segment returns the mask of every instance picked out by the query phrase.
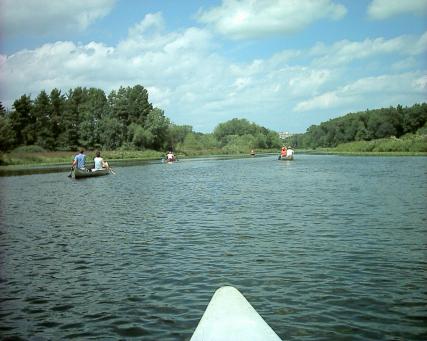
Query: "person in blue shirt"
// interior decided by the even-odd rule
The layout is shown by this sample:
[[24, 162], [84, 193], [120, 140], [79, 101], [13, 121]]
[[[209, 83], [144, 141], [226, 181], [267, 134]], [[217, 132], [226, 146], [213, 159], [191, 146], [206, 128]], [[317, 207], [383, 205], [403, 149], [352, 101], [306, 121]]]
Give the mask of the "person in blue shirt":
[[80, 169], [85, 169], [85, 160], [86, 156], [83, 149], [80, 149], [80, 150], [79, 154], [76, 155], [73, 161], [72, 168], [76, 167]]

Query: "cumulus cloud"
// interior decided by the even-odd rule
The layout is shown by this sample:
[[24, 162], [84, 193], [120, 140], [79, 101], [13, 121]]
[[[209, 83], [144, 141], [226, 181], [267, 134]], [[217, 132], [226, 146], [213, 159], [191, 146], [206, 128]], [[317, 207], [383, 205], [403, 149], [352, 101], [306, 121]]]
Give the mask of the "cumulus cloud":
[[[130, 28], [127, 37], [112, 47], [96, 41], [85, 44], [63, 41], [47, 44], [31, 50], [23, 50], [10, 55], [0, 55], [0, 67], [1, 101], [8, 107], [23, 94], [29, 94], [34, 98], [42, 90], [60, 89], [64, 92], [78, 86], [102, 88], [106, 93], [121, 86], [141, 84], [149, 91], [150, 101], [164, 110], [166, 115], [174, 122], [180, 124], [192, 124], [196, 130], [211, 131], [217, 123], [236, 117], [244, 117], [276, 130], [283, 120], [275, 117], [295, 112], [301, 114], [336, 108], [347, 108], [359, 104], [372, 108], [382, 99], [387, 107], [387, 101], [401, 99], [401, 104], [408, 103], [409, 99], [416, 101], [425, 98], [426, 76], [407, 64], [413, 60], [418, 61], [427, 48], [423, 44], [427, 36], [426, 32], [419, 37], [397, 37], [389, 39], [379, 38], [360, 41], [343, 41], [326, 45], [318, 45], [307, 50], [283, 50], [267, 58], [259, 58], [245, 62], [232, 61], [219, 53], [214, 37], [207, 29], [192, 27], [179, 31], [167, 32], [160, 13], [148, 14], [141, 22]], [[400, 62], [401, 68], [388, 65], [378, 77], [367, 77], [355, 71], [348, 61], [355, 57], [377, 62], [384, 55], [398, 56], [394, 63]], [[400, 52], [412, 49], [412, 54]]]
[[377, 20], [381, 20], [390, 18], [397, 15], [410, 13], [420, 15], [427, 15], [427, 1], [423, 0], [404, 0], [406, 1], [398, 0], [373, 0], [369, 5], [367, 11], [370, 18]]
[[[336, 90], [323, 93], [319, 95], [300, 102], [295, 106], [294, 110], [299, 112], [352, 107], [361, 105], [361, 103], [366, 103], [366, 99], [370, 99], [370, 104], [375, 106], [389, 106], [393, 104], [404, 104], [409, 101], [425, 97], [426, 81], [427, 75], [420, 72], [409, 72], [400, 74], [383, 75], [376, 77], [370, 77], [362, 78], [343, 86], [338, 87]], [[391, 100], [396, 103], [390, 103]]]
[[343, 40], [330, 45], [326, 45], [322, 43], [318, 43], [310, 50], [310, 54], [314, 57], [314, 63], [318, 64], [333, 65], [341, 65], [350, 63], [356, 60], [367, 59], [383, 55], [419, 55], [427, 51], [427, 31], [419, 37], [404, 35], [389, 39], [379, 38], [371, 39], [369, 38], [362, 41], [355, 41]]
[[260, 38], [271, 35], [282, 34], [289, 34], [300, 31], [314, 22], [323, 19], [329, 19], [336, 20], [342, 18], [346, 13], [346, 9], [342, 4], [337, 4], [330, 0], [320, 0], [316, 1], [306, 0], [224, 0], [221, 6], [200, 12], [198, 16], [198, 20], [213, 27], [218, 32], [233, 39], [243, 39]]
[[34, 0], [1, 0], [0, 7], [0, 14], [2, 29], [3, 33], [9, 36], [16, 36], [22, 34], [44, 34], [52, 32], [67, 32], [75, 30], [79, 31], [83, 31], [96, 20], [108, 14], [114, 5], [116, 0], [66, 0], [56, 1]]

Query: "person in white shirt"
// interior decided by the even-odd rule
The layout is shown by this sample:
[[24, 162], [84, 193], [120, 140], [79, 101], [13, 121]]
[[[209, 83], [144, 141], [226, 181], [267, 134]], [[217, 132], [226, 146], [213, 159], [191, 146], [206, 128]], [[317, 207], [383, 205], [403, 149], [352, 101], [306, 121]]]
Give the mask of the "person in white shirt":
[[105, 168], [109, 169], [109, 165], [108, 162], [104, 161], [102, 157], [101, 156], [99, 151], [96, 152], [96, 156], [94, 159], [94, 163], [95, 165], [94, 170], [101, 170]]
[[167, 156], [167, 161], [175, 161], [175, 157], [173, 153], [170, 151], [168, 151]]
[[294, 152], [291, 148], [291, 146], [288, 146], [286, 153], [286, 157], [293, 157]]

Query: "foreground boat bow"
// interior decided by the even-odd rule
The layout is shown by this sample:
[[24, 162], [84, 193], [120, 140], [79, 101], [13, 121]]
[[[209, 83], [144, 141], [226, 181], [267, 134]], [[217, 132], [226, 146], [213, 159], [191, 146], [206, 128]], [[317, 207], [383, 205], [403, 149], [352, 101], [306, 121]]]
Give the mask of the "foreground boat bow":
[[256, 311], [245, 298], [236, 288], [229, 286], [225, 286], [216, 291], [208, 305], [190, 341], [236, 341], [240, 340], [251, 341], [279, 341], [281, 340], [273, 330]]

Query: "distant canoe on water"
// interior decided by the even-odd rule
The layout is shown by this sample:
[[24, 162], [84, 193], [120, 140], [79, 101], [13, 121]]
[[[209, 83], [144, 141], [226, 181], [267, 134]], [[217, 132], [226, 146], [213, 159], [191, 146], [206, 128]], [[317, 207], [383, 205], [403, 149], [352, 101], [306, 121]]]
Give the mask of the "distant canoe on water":
[[88, 169], [84, 169], [74, 168], [72, 171], [72, 177], [76, 179], [83, 178], [101, 176], [107, 175], [111, 172], [110, 171], [109, 169], [104, 169], [92, 171]]
[[226, 286], [220, 288], [215, 292], [190, 340], [191, 341], [280, 341], [280, 338], [236, 288], [230, 286]]

